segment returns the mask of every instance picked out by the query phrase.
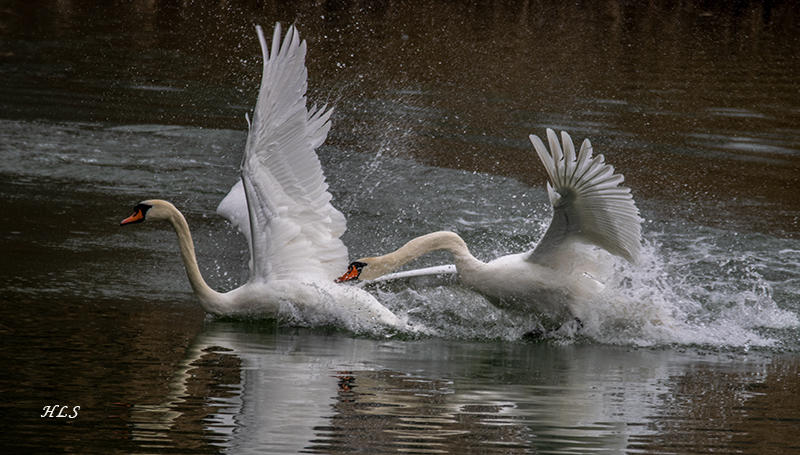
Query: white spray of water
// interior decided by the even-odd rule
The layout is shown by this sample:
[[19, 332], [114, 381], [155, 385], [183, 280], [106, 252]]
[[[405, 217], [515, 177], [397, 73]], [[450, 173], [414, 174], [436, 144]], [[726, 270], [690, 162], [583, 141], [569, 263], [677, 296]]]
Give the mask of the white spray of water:
[[[772, 297], [770, 286], [753, 267], [745, 267], [744, 273], [735, 280], [725, 274], [725, 267], [732, 259], [712, 253], [713, 239], [698, 239], [683, 253], [664, 252], [657, 242], [645, 241], [640, 262], [636, 266], [608, 256], [613, 265], [613, 272], [605, 278], [606, 288], [579, 311], [579, 321], [570, 321], [557, 330], [542, 332], [540, 317], [534, 314], [526, 314], [498, 308], [478, 293], [465, 288], [452, 279], [448, 283], [429, 278], [401, 284], [385, 285], [371, 290], [382, 301], [416, 325], [418, 333], [452, 338], [473, 339], [517, 339], [531, 334], [560, 343], [585, 342], [639, 346], [696, 345], [720, 348], [780, 347], [780, 341], [766, 333], [771, 329], [789, 329], [800, 325], [797, 315], [789, 310], [781, 309]], [[699, 266], [694, 257], [705, 258]]]
[[[768, 286], [754, 270], [740, 278], [751, 288], [743, 291], [732, 288], [730, 281], [705, 280], [703, 268], [688, 267], [659, 254], [660, 248], [651, 242], [646, 242], [640, 263], [636, 265], [617, 264], [617, 276], [598, 298], [593, 312], [583, 318], [584, 334], [600, 342], [616, 344], [631, 344], [643, 346], [671, 344], [725, 346], [730, 347], [775, 346], [776, 340], [760, 333], [759, 328], [786, 328], [799, 325], [795, 313], [780, 309], [772, 298]], [[701, 249], [708, 247], [701, 241], [694, 244]]]

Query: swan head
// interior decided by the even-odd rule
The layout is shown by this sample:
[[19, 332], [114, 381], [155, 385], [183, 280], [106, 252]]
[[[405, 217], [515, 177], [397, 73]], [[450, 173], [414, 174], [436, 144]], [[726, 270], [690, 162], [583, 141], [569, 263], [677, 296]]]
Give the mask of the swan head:
[[369, 265], [361, 260], [351, 262], [348, 266], [347, 272], [335, 280], [335, 282], [340, 283], [349, 281], [362, 279], [361, 275], [364, 269]]
[[367, 281], [376, 279], [396, 269], [399, 264], [393, 261], [387, 256], [362, 258], [350, 263], [346, 273], [335, 280], [338, 283], [355, 280]]
[[120, 226], [125, 225], [139, 223], [149, 220], [169, 219], [176, 210], [172, 204], [166, 201], [160, 200], [147, 200], [141, 202], [134, 207], [131, 215], [120, 222]]

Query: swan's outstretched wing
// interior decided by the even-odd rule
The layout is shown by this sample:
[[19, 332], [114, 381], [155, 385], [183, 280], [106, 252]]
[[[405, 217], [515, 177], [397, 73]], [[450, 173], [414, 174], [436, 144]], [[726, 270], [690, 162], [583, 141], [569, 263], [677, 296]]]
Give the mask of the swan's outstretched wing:
[[331, 109], [306, 109], [307, 71], [305, 65], [306, 44], [292, 25], [281, 42], [281, 27], [276, 24], [270, 53], [261, 28], [257, 27], [264, 60], [262, 81], [241, 167], [241, 181], [234, 186], [218, 208], [218, 212], [240, 228], [250, 242], [251, 260], [251, 281], [260, 280], [311, 278], [333, 280], [347, 264], [347, 250], [340, 238], [346, 227], [345, 217], [330, 204], [331, 197], [315, 148], [323, 143], [330, 127]]
[[[216, 209], [217, 213], [230, 221], [232, 225], [240, 231], [246, 238], [249, 246], [251, 241], [249, 215], [247, 203], [242, 180], [240, 179], [234, 185], [220, 203]], [[314, 149], [323, 143], [326, 137], [330, 122], [325, 123], [326, 128], [321, 128], [317, 129], [317, 134], [310, 137], [310, 143]], [[309, 123], [316, 118], [317, 122], [324, 118], [318, 117], [322, 110], [309, 113]], [[332, 113], [333, 109], [331, 108], [326, 114]]]
[[572, 140], [566, 132], [562, 132], [563, 149], [555, 133], [549, 128], [547, 134], [550, 147], [550, 152], [536, 135], [531, 135], [530, 139], [548, 174], [547, 190], [553, 209], [553, 218], [545, 234], [526, 260], [557, 268], [568, 255], [568, 244], [574, 240], [581, 240], [601, 247], [632, 262], [637, 260], [641, 236], [641, 219], [629, 189], [620, 185], [625, 178], [620, 174], [615, 174], [612, 166], [605, 164], [603, 155], [592, 156], [592, 147], [588, 139], [584, 140], [577, 157]]

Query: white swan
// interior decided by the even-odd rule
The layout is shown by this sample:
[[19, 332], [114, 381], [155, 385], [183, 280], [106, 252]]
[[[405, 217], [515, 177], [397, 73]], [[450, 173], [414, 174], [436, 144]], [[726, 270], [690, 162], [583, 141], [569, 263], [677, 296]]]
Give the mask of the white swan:
[[[562, 131], [563, 150], [555, 133], [547, 129], [550, 152], [536, 135], [531, 135], [530, 139], [548, 174], [547, 190], [553, 209], [553, 217], [545, 234], [533, 250], [501, 257], [487, 263], [478, 260], [470, 252], [462, 238], [453, 232], [441, 231], [417, 237], [395, 251], [382, 256], [361, 258], [351, 263], [339, 282], [354, 280], [376, 280], [421, 255], [434, 250], [445, 250], [453, 254], [455, 267], [433, 267], [428, 272], [457, 273], [461, 282], [487, 296], [518, 308], [532, 308], [559, 319], [569, 316], [580, 316], [579, 302], [595, 294], [604, 287], [598, 276], [601, 270], [592, 253], [581, 244], [593, 244], [635, 263], [637, 259], [641, 235], [641, 219], [629, 189], [620, 185], [625, 177], [614, 173], [613, 167], [605, 163], [602, 155], [593, 156], [590, 140], [585, 140], [577, 156], [571, 137]], [[418, 271], [390, 274], [392, 278], [418, 275]]]
[[136, 206], [132, 215], [120, 223], [124, 225], [150, 220], [165, 220], [171, 223], [177, 234], [182, 258], [194, 293], [205, 310], [216, 315], [234, 315], [251, 314], [275, 316], [287, 311], [328, 324], [334, 319], [355, 331], [381, 326], [403, 328], [404, 324], [365, 290], [333, 283], [337, 274], [348, 262], [347, 250], [340, 238], [346, 227], [345, 217], [330, 204], [331, 197], [315, 150], [327, 137], [332, 109], [313, 107], [309, 113], [306, 106], [307, 71], [305, 65], [306, 41], [301, 41], [295, 27], [290, 27], [282, 43], [280, 24], [276, 24], [270, 54], [261, 27], [256, 27], [264, 59], [262, 81], [252, 121], [241, 166], [241, 178], [216, 209], [240, 229], [248, 240], [251, 254], [249, 280], [240, 287], [225, 293], [216, 292], [206, 284], [198, 267], [191, 235], [185, 218], [171, 203], [161, 200], [146, 200]]

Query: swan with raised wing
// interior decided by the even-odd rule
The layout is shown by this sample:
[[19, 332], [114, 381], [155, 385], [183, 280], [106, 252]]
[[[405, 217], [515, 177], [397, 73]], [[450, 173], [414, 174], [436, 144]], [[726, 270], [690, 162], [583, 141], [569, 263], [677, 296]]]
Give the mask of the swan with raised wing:
[[576, 306], [604, 288], [601, 276], [604, 264], [586, 244], [598, 246], [633, 263], [637, 260], [641, 239], [641, 218], [628, 187], [620, 186], [625, 177], [615, 173], [613, 167], [605, 163], [603, 155], [592, 156], [592, 144], [586, 138], [577, 154], [570, 136], [562, 131], [560, 144], [556, 133], [547, 129], [550, 152], [536, 134], [529, 137], [548, 175], [547, 191], [553, 208], [553, 217], [543, 237], [531, 251], [501, 257], [486, 263], [474, 257], [461, 237], [454, 232], [440, 231], [417, 237], [395, 251], [382, 256], [361, 258], [351, 263], [338, 282], [354, 280], [378, 280], [385, 276], [396, 278], [419, 275], [418, 271], [390, 273], [413, 259], [434, 250], [446, 250], [453, 255], [455, 266], [433, 267], [427, 272], [456, 273], [463, 284], [507, 306], [540, 311], [562, 320], [568, 316], [581, 316], [581, 309]]
[[406, 324], [365, 290], [338, 284], [333, 281], [348, 262], [347, 249], [340, 238], [346, 227], [346, 217], [331, 204], [331, 198], [315, 149], [323, 143], [330, 128], [331, 109], [306, 109], [307, 71], [305, 65], [306, 42], [300, 40], [297, 30], [291, 26], [282, 42], [280, 24], [276, 24], [270, 53], [261, 27], [257, 31], [264, 59], [262, 79], [252, 122], [248, 118], [249, 130], [241, 166], [241, 177], [220, 204], [216, 211], [230, 220], [248, 239], [250, 250], [250, 273], [247, 283], [224, 294], [211, 289], [201, 275], [188, 225], [183, 215], [169, 202], [156, 199], [143, 201], [135, 207], [132, 215], [122, 221], [121, 225], [154, 220], [167, 220], [177, 232], [180, 251], [192, 289], [205, 311], [218, 315], [300, 316], [327, 324], [336, 321], [355, 331], [377, 327], [403, 328]]

